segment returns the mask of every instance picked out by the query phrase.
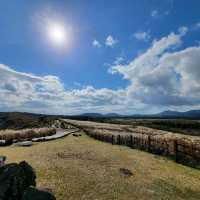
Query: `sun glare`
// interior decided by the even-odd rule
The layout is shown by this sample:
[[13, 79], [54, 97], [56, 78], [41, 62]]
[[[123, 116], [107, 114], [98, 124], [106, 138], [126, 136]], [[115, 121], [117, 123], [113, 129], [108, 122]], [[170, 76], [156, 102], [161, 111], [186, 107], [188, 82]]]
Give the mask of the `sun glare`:
[[64, 26], [59, 24], [51, 24], [53, 25], [49, 25], [48, 32], [48, 34], [49, 38], [53, 44], [60, 46], [66, 46], [69, 40], [69, 34]]

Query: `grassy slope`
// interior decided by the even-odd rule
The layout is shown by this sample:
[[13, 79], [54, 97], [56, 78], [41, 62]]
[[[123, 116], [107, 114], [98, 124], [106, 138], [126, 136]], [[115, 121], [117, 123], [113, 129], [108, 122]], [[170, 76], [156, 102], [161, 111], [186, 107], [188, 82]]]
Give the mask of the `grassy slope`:
[[[153, 155], [140, 151], [121, 146], [115, 146], [94, 140], [85, 135], [81, 137], [76, 137], [70, 136], [59, 140], [37, 144], [30, 148], [16, 147], [5, 147], [0, 149], [0, 154], [8, 156], [8, 162], [16, 162], [23, 160], [27, 160], [36, 169], [38, 178], [38, 186], [51, 188], [55, 193], [58, 200], [116, 200], [151, 199], [177, 199], [200, 199], [200, 171], [177, 164], [174, 162], [158, 156]], [[126, 177], [118, 171], [123, 167], [131, 170], [135, 174], [131, 177]]]

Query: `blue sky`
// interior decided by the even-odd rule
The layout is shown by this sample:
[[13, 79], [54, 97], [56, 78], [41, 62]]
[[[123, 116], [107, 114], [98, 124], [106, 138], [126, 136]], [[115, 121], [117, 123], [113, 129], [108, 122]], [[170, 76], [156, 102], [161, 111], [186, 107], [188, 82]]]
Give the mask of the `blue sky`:
[[[200, 109], [200, 82], [197, 77], [200, 73], [200, 63], [199, 59], [200, 53], [200, 15], [199, 10], [200, 4], [198, 0], [189, 1], [185, 0], [125, 0], [113, 0], [107, 1], [99, 0], [71, 1], [67, 0], [60, 1], [46, 0], [42, 1], [36, 0], [28, 2], [24, 0], [1, 1], [0, 24], [0, 111], [21, 111], [60, 114], [76, 114], [84, 112], [115, 112], [128, 114], [137, 113], [153, 113], [168, 109], [179, 110]], [[56, 24], [63, 27], [65, 37], [60, 46], [56, 44], [55, 38], [49, 37], [52, 27]]]

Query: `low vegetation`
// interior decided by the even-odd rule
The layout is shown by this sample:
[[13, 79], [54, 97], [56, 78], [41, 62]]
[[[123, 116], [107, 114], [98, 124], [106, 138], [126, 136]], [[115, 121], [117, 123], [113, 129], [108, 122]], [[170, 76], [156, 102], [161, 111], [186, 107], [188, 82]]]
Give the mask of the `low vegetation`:
[[164, 130], [173, 132], [180, 133], [187, 135], [200, 136], [200, 125], [199, 121], [191, 120], [185, 120], [181, 119], [177, 120], [173, 119], [175, 120], [145, 120], [135, 123], [144, 126], [161, 130]]
[[113, 145], [95, 140], [83, 134], [79, 137], [69, 136], [63, 139], [42, 143], [38, 143], [28, 148], [20, 147], [1, 147], [1, 154], [7, 156], [9, 162], [18, 162], [25, 160], [30, 163], [32, 167], [36, 170], [38, 187], [41, 188], [48, 188], [54, 192], [57, 200], [62, 200], [66, 199], [75, 200], [131, 200], [135, 199], [146, 200], [165, 200], [169, 199], [184, 200], [193, 200], [200, 199], [200, 171], [195, 169], [178, 164], [165, 158], [123, 146]]
[[50, 127], [51, 125], [57, 117], [56, 116], [52, 116], [39, 114], [26, 113], [10, 112], [11, 113], [7, 112], [7, 113], [0, 112], [0, 129], [16, 129], [16, 130], [28, 128], [37, 128], [46, 127]]
[[143, 126], [160, 130], [168, 131], [176, 133], [184, 134], [185, 135], [200, 136], [200, 120], [182, 119], [145, 119], [125, 118], [88, 118], [84, 117], [86, 118], [77, 118], [77, 120], [90, 121], [105, 123], [119, 124], [124, 125], [131, 125], [135, 127], [138, 126]]
[[0, 112], [0, 129], [16, 129], [16, 130], [28, 128], [34, 128], [49, 127], [53, 124], [56, 119], [63, 118], [69, 118], [77, 120], [88, 121], [101, 122], [105, 123], [120, 124], [136, 126], [143, 126], [156, 129], [174, 132], [175, 133], [180, 133], [186, 135], [200, 136], [200, 121], [198, 120], [186, 119], [140, 119], [124, 117], [125, 118], [113, 117], [95, 117], [77, 116], [73, 116], [69, 117], [65, 116], [56, 116], [36, 114], [26, 113], [19, 113], [15, 112], [7, 113]]
[[199, 168], [200, 166], [200, 154], [199, 156], [200, 148], [200, 137], [191, 136], [180, 134], [176, 134], [171, 132], [154, 129], [142, 126], [123, 125], [119, 124], [101, 123], [93, 122], [89, 121], [69, 120], [64, 121], [78, 127], [86, 132], [87, 134], [96, 139], [114, 144], [125, 145], [134, 148], [150, 152], [154, 154], [162, 155], [168, 157], [173, 158], [177, 162], [191, 166]]
[[200, 124], [199, 120], [195, 120], [177, 119], [112, 119], [108, 119], [105, 121], [112, 123], [127, 124], [135, 126], [143, 126], [153, 128], [155, 129], [168, 131], [183, 134], [185, 135], [200, 136]]
[[52, 135], [56, 133], [56, 129], [52, 128], [32, 128], [32, 129], [14, 130], [9, 129], [3, 130], [0, 131], [0, 140], [26, 140], [38, 137], [43, 137]]

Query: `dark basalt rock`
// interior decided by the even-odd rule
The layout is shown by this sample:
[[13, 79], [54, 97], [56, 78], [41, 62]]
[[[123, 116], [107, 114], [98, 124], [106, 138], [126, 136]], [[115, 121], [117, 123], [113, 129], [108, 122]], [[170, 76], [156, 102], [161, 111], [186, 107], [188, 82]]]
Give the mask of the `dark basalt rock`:
[[[18, 163], [6, 164], [0, 167], [0, 200], [22, 200], [28, 199], [26, 200], [31, 200], [31, 196], [28, 195], [32, 195], [31, 191], [34, 191], [34, 195], [36, 196], [33, 200], [38, 200], [42, 199], [46, 200], [55, 200], [51, 197], [54, 196], [47, 192], [43, 192], [33, 188], [32, 187], [36, 186], [36, 177], [35, 172], [33, 169], [27, 162], [24, 161], [17, 164]], [[38, 195], [46, 195], [46, 198], [38, 198], [41, 196], [36, 197], [37, 190], [38, 191]], [[48, 196], [47, 193], [49, 194]]]
[[122, 173], [124, 175], [130, 177], [128, 176], [133, 176], [133, 174], [131, 170], [125, 168], [121, 168], [119, 169], [120, 173]]
[[79, 133], [73, 133], [72, 135], [75, 137], [78, 137], [83, 136]]
[[0, 200], [19, 200], [21, 199], [23, 194], [27, 187], [29, 187], [31, 185], [35, 186], [36, 184], [35, 180], [36, 178], [35, 172], [34, 171], [30, 165], [24, 161], [18, 164], [12, 163], [14, 164], [7, 164], [1, 167], [0, 168]]
[[47, 191], [41, 190], [31, 187], [29, 187], [24, 193], [22, 200], [56, 200], [56, 198], [51, 193]]

